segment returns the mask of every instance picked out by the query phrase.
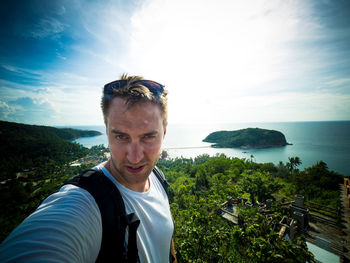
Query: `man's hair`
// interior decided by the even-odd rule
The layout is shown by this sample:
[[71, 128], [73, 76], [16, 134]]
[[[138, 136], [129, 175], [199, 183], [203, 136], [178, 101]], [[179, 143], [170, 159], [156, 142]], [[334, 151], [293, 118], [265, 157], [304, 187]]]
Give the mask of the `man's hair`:
[[164, 89], [162, 93], [159, 95], [154, 94], [145, 86], [139, 81], [144, 80], [142, 76], [128, 76], [127, 74], [123, 74], [119, 79], [127, 82], [122, 88], [117, 89], [113, 88], [111, 93], [106, 94], [104, 90], [102, 95], [101, 104], [105, 124], [107, 125], [107, 118], [109, 110], [110, 105], [113, 99], [117, 97], [125, 99], [129, 109], [135, 105], [135, 104], [143, 102], [150, 102], [159, 106], [161, 110], [163, 121], [163, 126], [166, 127], [167, 123], [168, 112], [167, 101], [167, 90]]

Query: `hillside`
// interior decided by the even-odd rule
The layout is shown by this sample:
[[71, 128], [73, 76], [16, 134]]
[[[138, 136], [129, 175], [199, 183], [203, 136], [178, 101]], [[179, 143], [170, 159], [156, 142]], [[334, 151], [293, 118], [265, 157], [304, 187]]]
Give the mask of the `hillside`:
[[0, 153], [0, 157], [2, 161], [0, 164], [0, 168], [3, 172], [0, 177], [1, 181], [14, 176], [14, 173], [27, 169], [32, 169], [41, 165], [49, 160], [53, 160], [59, 164], [62, 164], [81, 155], [85, 148], [78, 144], [68, 141], [85, 136], [94, 136], [102, 134], [96, 131], [86, 131], [70, 129], [66, 128], [62, 129], [52, 127], [31, 125], [0, 121], [0, 140], [1, 144]]
[[12, 122], [0, 121], [0, 134], [10, 135], [14, 135], [18, 134], [25, 133], [30, 136], [32, 135], [37, 136], [47, 134], [55, 135], [62, 139], [69, 140], [73, 140], [81, 137], [85, 137], [103, 135], [100, 132], [91, 130], [82, 130], [67, 128], [56, 128], [48, 126], [29, 125], [25, 124], [17, 123]]
[[203, 141], [213, 143], [212, 147], [221, 148], [240, 148], [244, 149], [255, 148], [281, 147], [282, 146], [288, 145], [284, 134], [278, 131], [256, 128], [249, 128], [245, 129], [231, 131], [220, 131], [214, 132], [208, 135]]

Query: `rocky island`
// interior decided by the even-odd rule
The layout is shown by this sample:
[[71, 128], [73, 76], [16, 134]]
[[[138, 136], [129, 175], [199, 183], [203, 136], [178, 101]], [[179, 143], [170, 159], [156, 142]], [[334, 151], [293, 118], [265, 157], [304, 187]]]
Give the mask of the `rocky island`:
[[220, 131], [214, 132], [208, 135], [203, 141], [205, 142], [214, 143], [211, 147], [220, 148], [239, 148], [243, 149], [260, 148], [279, 147], [283, 146], [290, 145], [286, 140], [284, 134], [278, 131], [256, 128], [247, 128], [239, 130], [231, 131]]

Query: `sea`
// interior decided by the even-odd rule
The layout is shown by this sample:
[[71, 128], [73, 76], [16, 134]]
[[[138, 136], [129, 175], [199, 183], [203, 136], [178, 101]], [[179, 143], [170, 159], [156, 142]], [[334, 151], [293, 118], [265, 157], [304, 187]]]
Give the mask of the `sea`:
[[[281, 161], [284, 163], [288, 162], [288, 157], [299, 157], [302, 163], [298, 168], [302, 170], [315, 164], [321, 161], [325, 162], [329, 169], [339, 173], [345, 176], [350, 176], [350, 121], [324, 121], [322, 122], [287, 122], [255, 123], [236, 123], [214, 124], [169, 124], [167, 128], [167, 133], [164, 140], [163, 149], [167, 151], [170, 158], [182, 157], [189, 158], [194, 158], [199, 155], [204, 154], [208, 154], [211, 156], [222, 153], [229, 157], [235, 157], [248, 159], [260, 163], [265, 163], [270, 162], [277, 164]], [[288, 143], [293, 144], [282, 147], [259, 149], [242, 149], [214, 148], [210, 147], [211, 143], [207, 143], [202, 141], [206, 136], [215, 131], [226, 130], [236, 130], [246, 128], [255, 128], [272, 129], [282, 132], [285, 136]], [[87, 130], [96, 130], [102, 132], [103, 135], [92, 137], [84, 137], [74, 141], [88, 147], [102, 144], [108, 147], [108, 143], [104, 126], [70, 126], [71, 128]]]

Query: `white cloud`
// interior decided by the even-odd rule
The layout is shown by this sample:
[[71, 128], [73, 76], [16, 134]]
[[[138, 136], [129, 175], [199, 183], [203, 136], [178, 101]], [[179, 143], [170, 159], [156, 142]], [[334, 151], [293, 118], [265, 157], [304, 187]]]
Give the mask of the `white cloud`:
[[39, 20], [36, 24], [30, 26], [22, 32], [23, 35], [29, 37], [27, 36], [32, 37], [36, 39], [43, 39], [48, 37], [53, 38], [55, 39], [60, 37], [60, 33], [62, 33], [68, 25], [66, 25], [59, 21], [59, 20], [52, 17], [44, 17]]
[[[30, 121], [37, 124], [56, 125], [68, 125], [104, 123], [101, 115], [99, 105], [101, 93], [101, 86], [96, 84], [92, 79], [83, 75], [79, 75], [78, 72], [66, 72], [34, 71], [37, 75], [37, 81], [42, 84], [39, 86], [30, 86], [15, 82], [0, 80], [0, 95], [2, 99], [0, 113], [0, 119], [21, 122], [26, 122]], [[25, 77], [33, 72], [27, 71], [13, 67], [10, 68]]]
[[346, 85], [348, 86], [348, 90], [350, 93], [350, 78], [342, 78], [338, 79], [334, 79], [326, 83], [326, 85], [330, 86], [331, 87], [341, 86]]
[[[128, 7], [133, 4], [132, 1], [126, 3], [122, 1], [105, 0], [107, 1], [97, 1], [86, 3], [80, 2], [80, 9], [81, 11], [80, 22], [85, 31], [87, 41], [83, 43], [79, 43], [72, 46], [75, 51], [82, 54], [80, 58], [82, 69], [79, 71], [89, 71], [88, 67], [92, 64], [97, 72], [96, 77], [105, 80], [108, 78], [116, 78], [116, 71], [118, 76], [125, 71], [123, 63], [124, 58], [127, 54], [128, 45], [130, 40], [130, 13], [138, 8], [137, 5], [133, 8]], [[80, 35], [80, 31], [76, 34]]]
[[32, 124], [50, 124], [50, 118], [54, 116], [55, 113], [50, 104], [46, 101], [39, 99], [35, 99], [28, 97], [20, 97], [15, 100], [4, 102], [6, 101], [0, 101], [0, 119], [5, 120], [16, 122]]
[[14, 114], [15, 113], [15, 109], [13, 107], [9, 106], [7, 102], [3, 101], [0, 100], [0, 119], [3, 120], [8, 119], [10, 115]]
[[[131, 71], [159, 81], [165, 83], [170, 91], [170, 105], [174, 105], [174, 109], [170, 113], [178, 121], [185, 119], [190, 115], [185, 113], [189, 111], [206, 112], [206, 102], [220, 98], [221, 104], [231, 104], [232, 100], [243, 94], [252, 94], [263, 87], [265, 83], [275, 81], [288, 75], [289, 69], [286, 64], [294, 59], [290, 52], [289, 41], [299, 38], [300, 12], [305, 12], [297, 2], [273, 1], [198, 1], [146, 1], [143, 7], [132, 16], [132, 37], [127, 64]], [[269, 90], [281, 90], [280, 86], [273, 87], [269, 86]], [[180, 111], [181, 106], [190, 107]], [[218, 111], [221, 107], [210, 110]]]
[[179, 73], [188, 78], [194, 75], [216, 78], [221, 75], [233, 75], [239, 82], [254, 81], [248, 74], [253, 71], [257, 75], [256, 79], [271, 78], [271, 69], [275, 69], [274, 64], [279, 64], [286, 55], [281, 45], [296, 36], [295, 18], [292, 13], [294, 6], [280, 3], [275, 1], [275, 8], [268, 15], [264, 14], [270, 10], [270, 6], [265, 6], [263, 1], [147, 1], [143, 8], [132, 16], [132, 38], [130, 54], [134, 60], [130, 60], [132, 65], [136, 64], [136, 69], [140, 68], [154, 74], [172, 76]]
[[35, 78], [39, 76], [40, 74], [40, 72], [36, 70], [33, 70], [21, 67], [11, 65], [7, 64], [1, 64], [0, 66], [7, 70], [11, 72], [16, 73], [23, 77], [31, 78]]
[[74, 87], [70, 87], [69, 93], [67, 90], [60, 88], [51, 89], [50, 94], [46, 97], [51, 103], [56, 112], [56, 118], [50, 121], [56, 125], [84, 125], [103, 124], [103, 120], [100, 105], [101, 90], [99, 87], [91, 86], [83, 86], [75, 85]]
[[[337, 105], [349, 113], [349, 108], [342, 97], [332, 93], [322, 94], [318, 88], [325, 83], [321, 73], [325, 68], [325, 54], [317, 52], [329, 50], [317, 46], [315, 40], [324, 39], [323, 28], [310, 18], [310, 7], [302, 1], [245, 1], [213, 0], [148, 1], [132, 15], [131, 40], [128, 57], [124, 62], [130, 73], [140, 74], [165, 84], [169, 91], [169, 122], [180, 122], [269, 121], [346, 119], [345, 115], [329, 110]], [[272, 103], [275, 99], [279, 103]]]

